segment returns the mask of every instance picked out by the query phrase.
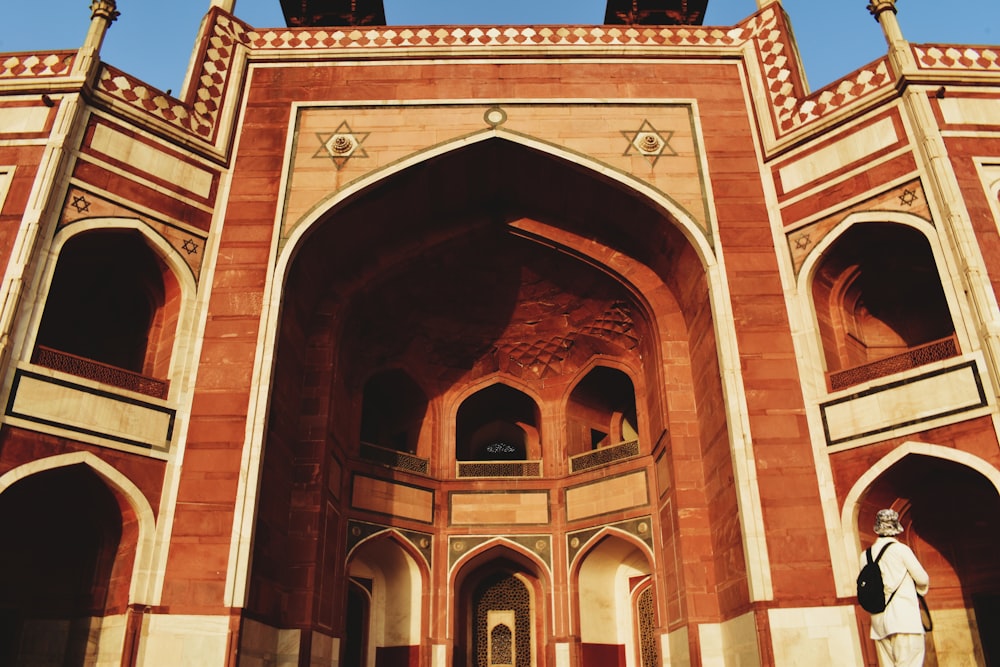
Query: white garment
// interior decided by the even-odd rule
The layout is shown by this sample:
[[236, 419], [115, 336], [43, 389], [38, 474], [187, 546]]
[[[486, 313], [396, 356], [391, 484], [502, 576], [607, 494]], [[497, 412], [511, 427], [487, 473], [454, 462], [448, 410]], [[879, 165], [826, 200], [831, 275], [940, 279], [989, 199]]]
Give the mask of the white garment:
[[[923, 635], [924, 633], [917, 594], [924, 595], [928, 591], [929, 581], [927, 573], [920, 564], [910, 548], [891, 537], [878, 537], [871, 549], [873, 561], [886, 545], [890, 545], [878, 563], [882, 574], [885, 596], [889, 602], [884, 612], [871, 615], [871, 638], [877, 641], [898, 633]], [[862, 568], [867, 562], [866, 555], [863, 551], [859, 559]]]
[[879, 662], [882, 667], [922, 667], [926, 651], [925, 636], [921, 634], [898, 633], [876, 641], [876, 645]]

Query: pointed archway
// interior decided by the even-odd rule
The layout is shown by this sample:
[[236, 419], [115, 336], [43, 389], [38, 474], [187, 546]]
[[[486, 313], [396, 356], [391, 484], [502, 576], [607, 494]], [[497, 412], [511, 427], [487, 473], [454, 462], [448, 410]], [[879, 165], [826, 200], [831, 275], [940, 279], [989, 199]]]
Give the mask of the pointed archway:
[[102, 617], [124, 613], [129, 600], [129, 583], [135, 548], [133, 531], [125, 526], [118, 500], [99, 475], [83, 464], [48, 469], [22, 478], [0, 492], [0, 531], [7, 537], [0, 553], [0, 664], [57, 664], [71, 666], [90, 664], [96, 657], [93, 635], [99, 637]]
[[992, 481], [976, 470], [958, 461], [924, 454], [910, 454], [901, 457], [881, 472], [860, 496], [857, 502], [857, 530], [864, 548], [874, 540], [871, 526], [874, 513], [883, 507], [896, 508], [906, 531], [897, 538], [910, 546], [930, 575], [931, 587], [928, 599], [932, 607], [935, 626], [928, 649], [941, 665], [975, 655], [980, 663], [993, 664], [1000, 659], [1000, 564], [995, 555], [1000, 549], [1000, 494]]
[[345, 627], [344, 667], [384, 667], [419, 664], [422, 638], [424, 631], [426, 576], [419, 563], [394, 532], [385, 532], [363, 542], [352, 551], [348, 564], [347, 599]]
[[[538, 408], [512, 400], [513, 409], [468, 420], [470, 441], [525, 443], [521, 459], [490, 467], [489, 478], [567, 478], [572, 450], [563, 422], [571, 388], [596, 364], [618, 370], [593, 376], [615, 382], [608, 394], [588, 385], [574, 396], [575, 417], [589, 427], [593, 417], [613, 438], [635, 442], [640, 457], [664, 450], [662, 498], [680, 488], [707, 489], [706, 478], [734, 467], [724, 400], [714, 309], [714, 266], [706, 242], [653, 198], [575, 162], [504, 139], [490, 139], [460, 147], [388, 175], [338, 200], [286, 240], [276, 267], [284, 282], [270, 293], [268, 342], [276, 348], [266, 419], [259, 424], [263, 452], [247, 610], [272, 627], [310, 625], [314, 631], [343, 626], [341, 596], [348, 577], [340, 538], [351, 519], [422, 529], [442, 540], [451, 526], [442, 505], [414, 507], [392, 501], [397, 489], [466, 490], [483, 487], [462, 474], [458, 423], [463, 400], [496, 383], [519, 388]], [[734, 482], [726, 492], [694, 499], [727, 526], [715, 532], [720, 558], [742, 565], [764, 561], [745, 558], [739, 503], [754, 494]], [[673, 451], [705, 454], [705, 465], [668, 472]], [[366, 410], [366, 402], [384, 395], [402, 399], [399, 412]], [[360, 433], [379, 438], [379, 461], [367, 455]], [[670, 524], [679, 532], [705, 528], [680, 517]], [[507, 574], [533, 588], [531, 574], [512, 568]], [[670, 574], [679, 591], [685, 587], [683, 566]], [[316, 579], [291, 578], [295, 571], [316, 571]], [[699, 426], [668, 431], [671, 421]], [[741, 591], [745, 570], [731, 573]], [[515, 647], [519, 637], [515, 623], [510, 636]]]
[[455, 593], [452, 612], [454, 645], [452, 664], [457, 667], [544, 667], [546, 663], [546, 647], [550, 644], [545, 610], [549, 607], [545, 573], [532, 558], [512, 547], [494, 543], [461, 562], [454, 578]]
[[647, 550], [625, 536], [614, 533], [607, 533], [595, 538], [579, 556], [575, 570], [576, 611], [581, 647], [582, 663], [615, 667], [652, 667], [659, 664], [655, 636], [657, 620], [652, 574], [653, 570]]

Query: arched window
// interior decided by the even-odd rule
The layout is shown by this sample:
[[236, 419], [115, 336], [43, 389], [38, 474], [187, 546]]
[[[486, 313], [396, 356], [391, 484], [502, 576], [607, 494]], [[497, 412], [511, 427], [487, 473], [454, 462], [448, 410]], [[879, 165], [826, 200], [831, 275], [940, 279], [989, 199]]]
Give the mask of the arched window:
[[361, 423], [361, 442], [402, 452], [416, 453], [421, 426], [426, 415], [428, 403], [425, 393], [404, 371], [396, 369], [378, 373], [367, 381], [364, 388]]
[[161, 397], [166, 395], [171, 353], [179, 311], [180, 288], [174, 276], [137, 231], [116, 229], [86, 232], [69, 239], [62, 248], [48, 294], [36, 341], [35, 363], [112, 385]]
[[577, 385], [571, 394], [567, 408], [567, 419], [569, 435], [568, 449], [571, 456], [593, 450], [638, 440], [636, 404], [634, 387], [629, 377], [619, 370], [603, 367], [597, 367], [590, 371]]
[[930, 245], [922, 233], [905, 225], [890, 223], [867, 223], [853, 226], [830, 247], [818, 266], [812, 282], [813, 300], [832, 391], [958, 354], [955, 331]]
[[529, 452], [538, 441], [538, 410], [534, 401], [524, 393], [502, 384], [495, 384], [469, 397], [458, 410], [456, 427], [457, 459], [461, 461], [500, 461], [523, 460], [529, 458]]

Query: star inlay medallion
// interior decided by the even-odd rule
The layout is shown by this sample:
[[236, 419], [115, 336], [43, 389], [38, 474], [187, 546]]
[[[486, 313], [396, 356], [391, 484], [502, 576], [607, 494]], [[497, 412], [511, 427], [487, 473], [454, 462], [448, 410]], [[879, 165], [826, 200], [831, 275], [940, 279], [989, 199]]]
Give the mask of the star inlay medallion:
[[81, 196], [74, 196], [71, 205], [75, 208], [78, 213], [82, 213], [89, 212], [90, 202], [86, 200], [85, 196], [79, 195]]
[[669, 142], [673, 135], [672, 131], [664, 132], [658, 131], [648, 120], [644, 120], [639, 129], [635, 131], [621, 131], [622, 135], [630, 142], [623, 155], [627, 156], [637, 153], [647, 158], [654, 167], [661, 156], [665, 155], [676, 155], [675, 151], [670, 147]]
[[345, 120], [333, 133], [316, 133], [321, 145], [320, 149], [314, 154], [313, 158], [328, 158], [332, 160], [338, 171], [353, 157], [369, 157], [362, 145], [371, 133], [366, 132], [362, 133], [354, 132]]

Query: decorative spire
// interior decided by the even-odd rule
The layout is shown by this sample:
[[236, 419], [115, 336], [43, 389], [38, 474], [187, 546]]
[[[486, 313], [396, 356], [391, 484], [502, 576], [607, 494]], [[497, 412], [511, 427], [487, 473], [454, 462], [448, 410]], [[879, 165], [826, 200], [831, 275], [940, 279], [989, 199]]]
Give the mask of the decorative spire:
[[880, 16], [883, 12], [890, 11], [894, 14], [896, 13], [895, 0], [871, 0], [867, 7], [870, 13], [878, 20]]
[[909, 45], [904, 38], [896, 16], [896, 0], [870, 0], [867, 9], [879, 23], [883, 30], [889, 49], [889, 58], [891, 66], [899, 77], [916, 71], [916, 63]]
[[109, 24], [117, 19], [120, 14], [117, 10], [116, 4], [116, 0], [93, 0], [90, 6], [92, 14], [91, 19], [101, 18], [106, 20]]
[[108, 29], [113, 22], [120, 16], [115, 0], [93, 0], [90, 5], [91, 15], [91, 22], [84, 43], [80, 48], [73, 67], [73, 73], [89, 77], [96, 76], [99, 65], [99, 53]]

